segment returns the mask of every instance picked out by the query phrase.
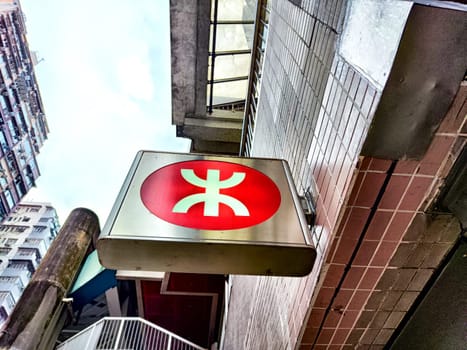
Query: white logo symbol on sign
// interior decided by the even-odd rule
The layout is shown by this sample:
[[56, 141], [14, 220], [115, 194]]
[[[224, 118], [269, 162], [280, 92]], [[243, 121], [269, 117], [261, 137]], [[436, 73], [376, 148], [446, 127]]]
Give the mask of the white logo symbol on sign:
[[181, 169], [181, 175], [186, 181], [198, 187], [201, 187], [207, 190], [203, 193], [198, 193], [187, 196], [176, 203], [172, 210], [175, 213], [187, 213], [190, 208], [195, 204], [204, 202], [204, 216], [219, 216], [219, 204], [222, 203], [230, 207], [236, 216], [250, 216], [249, 212], [246, 206], [236, 198], [220, 193], [220, 189], [230, 188], [239, 185], [245, 178], [245, 173], [239, 172], [234, 172], [232, 176], [225, 180], [220, 181], [220, 171], [216, 169], [207, 169], [207, 179], [199, 178], [192, 169]]

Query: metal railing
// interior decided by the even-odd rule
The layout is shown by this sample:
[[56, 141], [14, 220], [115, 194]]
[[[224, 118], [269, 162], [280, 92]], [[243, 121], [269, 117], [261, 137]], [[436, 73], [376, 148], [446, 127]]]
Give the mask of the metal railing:
[[205, 349], [163, 328], [153, 324], [141, 318], [135, 317], [105, 317], [59, 345], [55, 349], [60, 350], [124, 350], [128, 349], [137, 350], [205, 350]]

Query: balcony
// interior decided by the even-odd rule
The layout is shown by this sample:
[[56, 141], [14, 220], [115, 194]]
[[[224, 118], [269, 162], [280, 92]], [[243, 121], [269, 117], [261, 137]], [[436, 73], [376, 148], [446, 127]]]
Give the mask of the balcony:
[[45, 254], [46, 254], [47, 250], [44, 240], [40, 239], [35, 239], [27, 238], [24, 243], [20, 245], [20, 248], [29, 248], [36, 249], [39, 253], [42, 258]]
[[102, 319], [56, 347], [57, 350], [75, 350], [90, 349], [101, 350], [108, 349], [121, 350], [125, 349], [140, 350], [148, 349], [157, 350], [206, 350], [195, 344], [141, 318], [125, 317], [106, 317]]
[[1, 276], [8, 277], [19, 277], [23, 285], [26, 286], [29, 282], [31, 278], [32, 273], [28, 270], [17, 268], [7, 267], [9, 268], [4, 269], [1, 275]]
[[41, 239], [45, 241], [46, 242], [46, 246], [48, 249], [48, 245], [47, 242], [49, 242], [52, 236], [51, 230], [49, 226], [35, 225], [32, 232], [29, 234], [28, 238], [33, 239]]
[[0, 292], [0, 308], [3, 308], [5, 311], [7, 315], [11, 314], [15, 306], [15, 302], [11, 294], [7, 291], [8, 292]]
[[9, 259], [9, 264], [15, 264], [27, 266], [27, 268], [31, 273], [35, 272], [38, 266], [40, 261], [39, 260], [35, 255], [24, 255], [17, 253], [13, 258]]
[[17, 301], [18, 301], [22, 293], [22, 291], [18, 285], [14, 282], [4, 282], [0, 281], [0, 292], [9, 292], [14, 300]]

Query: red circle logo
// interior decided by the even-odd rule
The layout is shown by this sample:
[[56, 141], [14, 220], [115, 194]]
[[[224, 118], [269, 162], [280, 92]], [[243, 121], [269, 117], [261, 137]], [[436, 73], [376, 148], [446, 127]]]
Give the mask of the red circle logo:
[[256, 225], [270, 218], [278, 210], [281, 200], [280, 192], [275, 184], [269, 177], [257, 170], [240, 164], [220, 161], [195, 160], [171, 164], [157, 170], [149, 175], [144, 181], [140, 190], [140, 195], [143, 203], [150, 212], [161, 219], [176, 225], [197, 229], [220, 230], [238, 229]]

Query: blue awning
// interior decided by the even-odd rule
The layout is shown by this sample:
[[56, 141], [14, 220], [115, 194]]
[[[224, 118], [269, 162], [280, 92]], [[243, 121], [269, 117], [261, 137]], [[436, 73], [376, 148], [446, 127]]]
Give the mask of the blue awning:
[[73, 285], [68, 296], [73, 298], [73, 308], [78, 309], [87, 304], [109, 289], [115, 287], [117, 284], [116, 275], [116, 271], [104, 268], [100, 263], [98, 258], [97, 251], [93, 251], [87, 258], [80, 271], [78, 276]]

